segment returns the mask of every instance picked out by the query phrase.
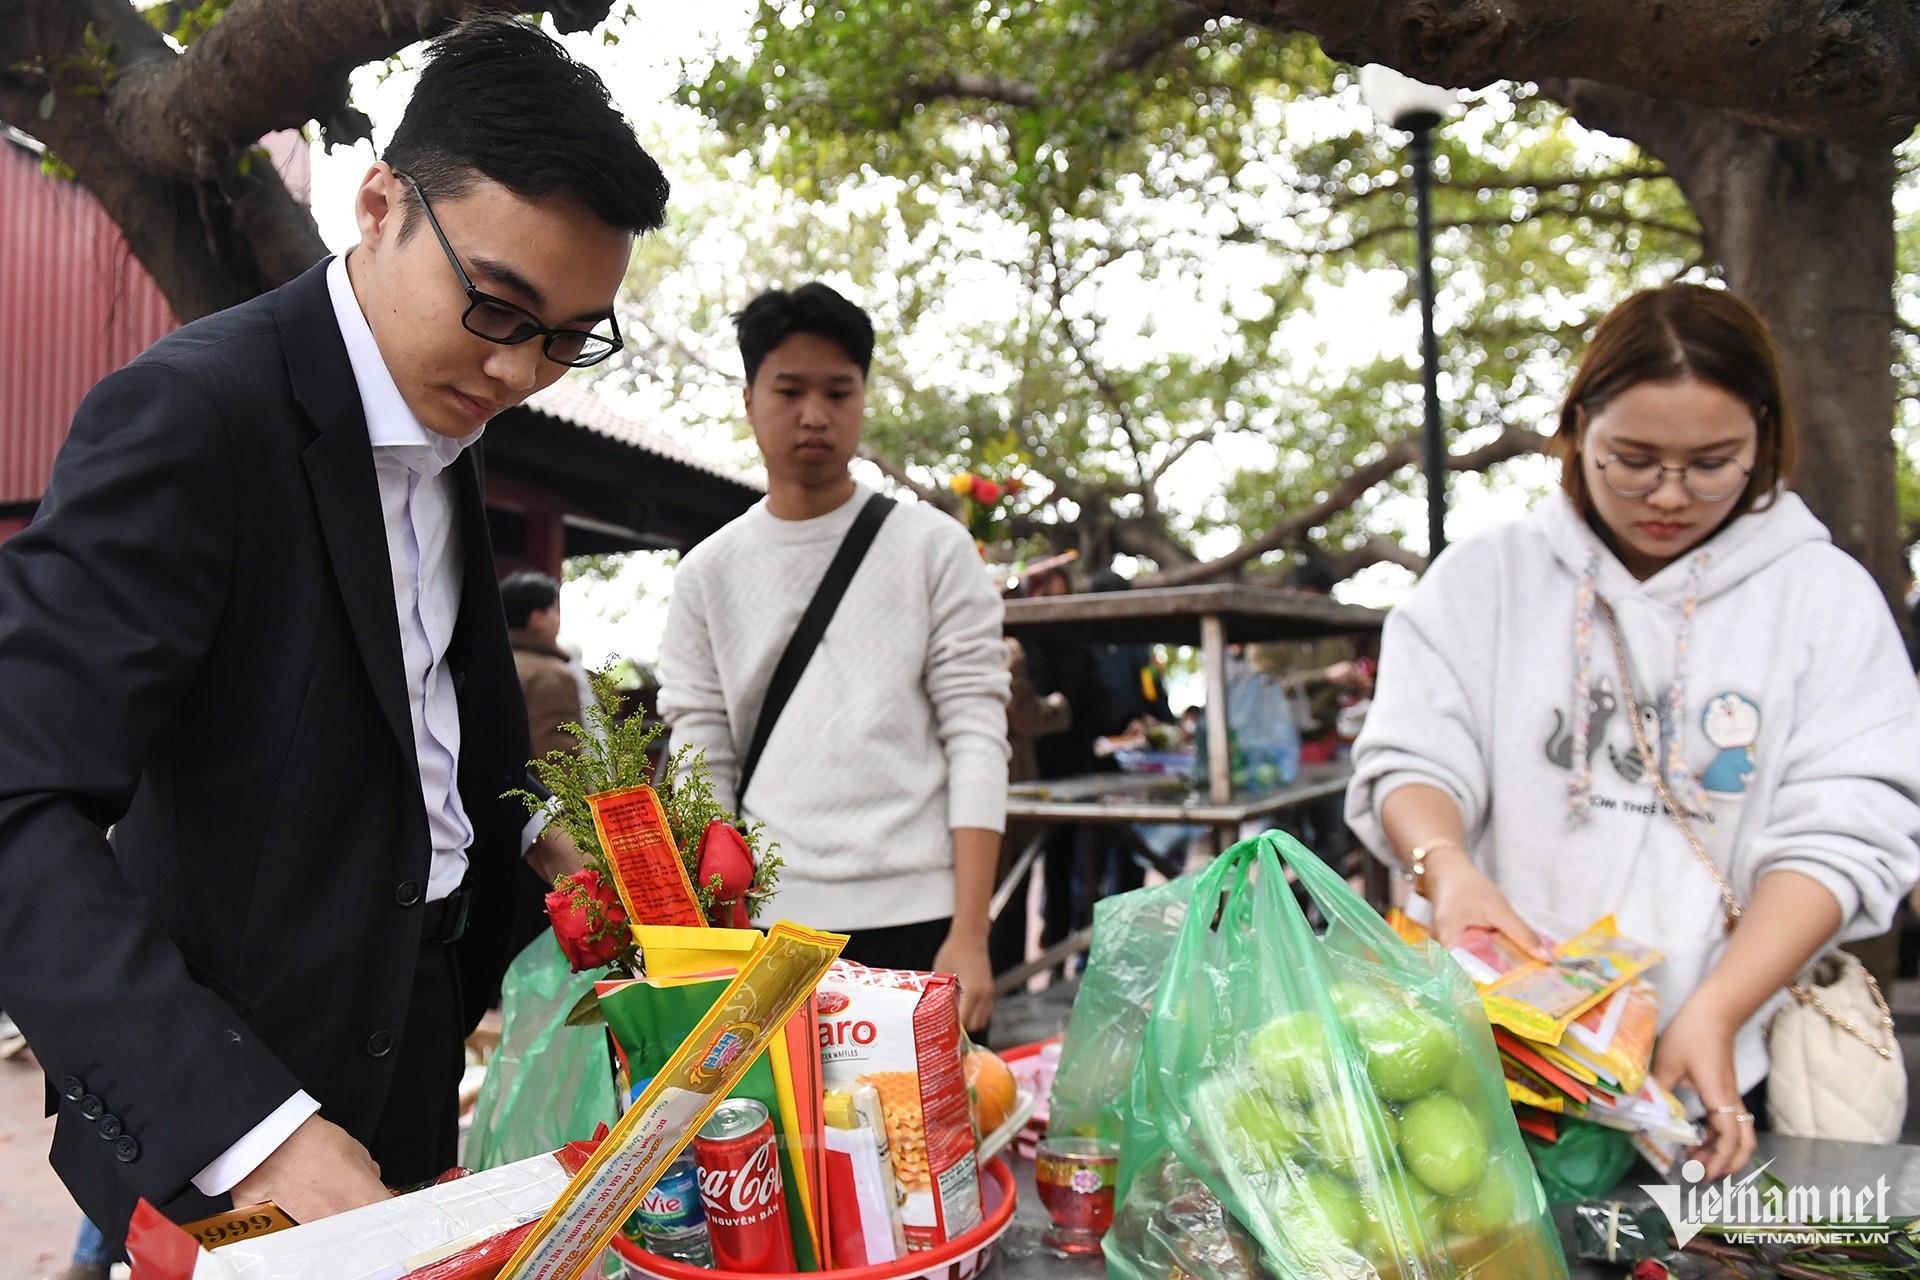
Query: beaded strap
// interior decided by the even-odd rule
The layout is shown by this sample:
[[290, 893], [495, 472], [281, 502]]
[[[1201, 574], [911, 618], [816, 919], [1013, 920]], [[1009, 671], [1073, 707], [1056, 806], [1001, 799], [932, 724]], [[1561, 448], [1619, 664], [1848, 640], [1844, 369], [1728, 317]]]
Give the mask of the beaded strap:
[[[1725, 930], [1730, 934], [1744, 913], [1743, 906], [1713, 857], [1707, 852], [1675, 798], [1644, 732], [1624, 646], [1612, 608], [1604, 599], [1598, 602], [1598, 611], [1604, 615], [1611, 636], [1636, 746], [1652, 777], [1662, 803], [1678, 824], [1690, 847], [1717, 885], [1725, 908]], [[1884, 1058], [1891, 1061], [1896, 1045], [1890, 1008], [1872, 974], [1863, 970], [1868, 989], [1879, 1013], [1880, 1041], [1873, 1039], [1851, 1019], [1828, 1006], [1810, 984], [1792, 983], [1786, 988], [1799, 1003], [1811, 1006], [1835, 1026]]]

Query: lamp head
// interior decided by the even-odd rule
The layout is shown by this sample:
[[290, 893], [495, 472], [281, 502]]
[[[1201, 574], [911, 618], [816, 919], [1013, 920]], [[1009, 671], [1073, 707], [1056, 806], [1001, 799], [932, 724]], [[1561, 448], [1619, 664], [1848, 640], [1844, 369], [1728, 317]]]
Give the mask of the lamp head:
[[1360, 69], [1359, 78], [1363, 100], [1381, 121], [1393, 128], [1414, 132], [1433, 128], [1460, 104], [1456, 91], [1423, 83], [1383, 64], [1370, 64]]

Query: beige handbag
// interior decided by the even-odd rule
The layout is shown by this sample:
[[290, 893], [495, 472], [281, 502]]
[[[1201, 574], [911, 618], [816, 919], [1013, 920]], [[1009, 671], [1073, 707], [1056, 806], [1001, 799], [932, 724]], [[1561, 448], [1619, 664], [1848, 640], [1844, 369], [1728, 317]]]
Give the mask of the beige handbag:
[[[1805, 979], [1787, 988], [1794, 1001], [1778, 1010], [1766, 1029], [1772, 1063], [1768, 1079], [1768, 1118], [1774, 1132], [1786, 1135], [1882, 1144], [1898, 1141], [1907, 1110], [1907, 1075], [1888, 1004], [1870, 972], [1852, 955], [1835, 948], [1814, 960]], [[1744, 910], [1721, 870], [1704, 847], [1670, 791], [1662, 766], [1646, 739], [1626, 654], [1611, 607], [1601, 602], [1615, 651], [1634, 740], [1663, 804], [1718, 887], [1726, 912], [1726, 929], [1731, 934]]]

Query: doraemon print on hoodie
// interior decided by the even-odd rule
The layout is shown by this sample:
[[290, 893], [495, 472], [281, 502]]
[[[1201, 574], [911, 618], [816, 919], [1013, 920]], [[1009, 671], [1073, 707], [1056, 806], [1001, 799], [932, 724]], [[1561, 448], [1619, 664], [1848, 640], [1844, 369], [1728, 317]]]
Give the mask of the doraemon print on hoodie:
[[[1628, 935], [1663, 948], [1667, 958], [1648, 975], [1661, 992], [1663, 1025], [1705, 976], [1726, 942], [1719, 891], [1661, 805], [1636, 746], [1621, 675], [1598, 602], [1609, 602], [1618, 618], [1646, 740], [1700, 836], [1744, 902], [1767, 870], [1796, 869], [1824, 885], [1841, 904], [1843, 941], [1883, 933], [1920, 866], [1920, 693], [1885, 600], [1863, 567], [1832, 544], [1825, 528], [1792, 493], [1738, 520], [1643, 583], [1633, 578], [1560, 490], [1524, 517], [1447, 550], [1385, 625], [1374, 706], [1355, 748], [1347, 821], [1376, 855], [1393, 862], [1378, 816], [1382, 799], [1403, 784], [1428, 783], [1450, 794], [1463, 814], [1471, 856], [1536, 930], [1565, 938], [1609, 911]], [[1742, 1092], [1766, 1074], [1763, 1027], [1784, 995], [1764, 1006], [1736, 1038], [1735, 1063]]]

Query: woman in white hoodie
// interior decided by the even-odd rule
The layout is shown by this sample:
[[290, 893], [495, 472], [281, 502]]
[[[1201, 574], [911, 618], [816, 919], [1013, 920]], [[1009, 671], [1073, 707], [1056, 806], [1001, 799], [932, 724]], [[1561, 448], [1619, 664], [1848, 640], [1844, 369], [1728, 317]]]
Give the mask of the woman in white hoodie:
[[[1533, 948], [1537, 929], [1564, 939], [1610, 911], [1626, 935], [1660, 947], [1667, 958], [1650, 973], [1663, 1002], [1655, 1078], [1696, 1093], [1712, 1133], [1700, 1154], [1712, 1179], [1742, 1167], [1755, 1148], [1753, 1112], [1769, 1065], [1762, 1031], [1792, 977], [1830, 942], [1880, 934], [1920, 870], [1920, 695], [1882, 592], [1787, 488], [1796, 440], [1764, 322], [1725, 290], [1678, 285], [1633, 295], [1601, 321], [1567, 394], [1552, 447], [1562, 461], [1562, 487], [1527, 516], [1446, 551], [1385, 626], [1374, 705], [1355, 750], [1347, 820], [1379, 857], [1413, 871], [1445, 944], [1473, 925], [1495, 928]], [[1674, 796], [1747, 911], [1729, 936], [1719, 890], [1660, 801], [1628, 720], [1628, 674], [1645, 737]], [[1615, 616], [1629, 671], [1619, 671], [1608, 611]]]

